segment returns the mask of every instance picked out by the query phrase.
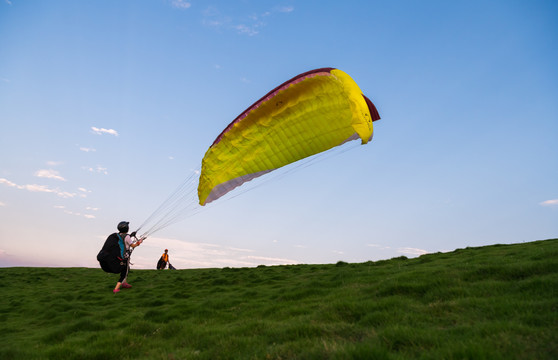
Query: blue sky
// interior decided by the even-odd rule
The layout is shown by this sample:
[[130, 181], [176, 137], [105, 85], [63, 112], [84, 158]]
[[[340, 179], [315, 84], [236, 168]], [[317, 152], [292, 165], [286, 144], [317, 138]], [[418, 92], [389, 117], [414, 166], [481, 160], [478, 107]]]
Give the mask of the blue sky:
[[374, 139], [366, 146], [347, 146], [287, 175], [248, 185], [251, 190], [214, 202], [195, 215], [153, 234], [134, 253], [135, 268], [153, 268], [166, 247], [176, 268], [256, 266], [262, 264], [360, 262], [501, 243], [514, 243], [558, 237], [558, 4], [554, 1], [237, 1], [42, 1], [0, 0], [0, 266], [98, 266], [94, 256], [120, 220], [130, 221], [132, 229], [138, 227], [180, 183], [198, 169], [207, 147], [231, 120], [272, 88], [302, 72], [321, 67], [336, 67], [348, 73], [377, 107], [383, 119], [375, 123]]

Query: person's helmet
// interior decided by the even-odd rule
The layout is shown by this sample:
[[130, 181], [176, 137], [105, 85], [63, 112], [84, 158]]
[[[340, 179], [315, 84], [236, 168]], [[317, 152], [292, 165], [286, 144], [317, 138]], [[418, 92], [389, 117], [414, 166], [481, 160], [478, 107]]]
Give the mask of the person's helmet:
[[168, 249], [165, 249], [165, 252], [168, 252]]
[[118, 225], [117, 227], [118, 231], [122, 232], [123, 233], [127, 233], [129, 230], [129, 222], [123, 221], [121, 221]]

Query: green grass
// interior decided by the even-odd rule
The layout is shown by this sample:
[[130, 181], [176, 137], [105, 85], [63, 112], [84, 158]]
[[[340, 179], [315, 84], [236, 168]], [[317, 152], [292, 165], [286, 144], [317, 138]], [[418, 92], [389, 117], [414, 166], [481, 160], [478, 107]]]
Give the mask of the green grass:
[[118, 276], [107, 274], [98, 269], [74, 268], [0, 268], [0, 359], [415, 359], [558, 359], [558, 239], [520, 244], [461, 249], [450, 253], [427, 254], [410, 260], [402, 257], [384, 261], [349, 264], [278, 266], [250, 268], [201, 269], [170, 271], [132, 270], [129, 280], [134, 288], [113, 295], [112, 289]]

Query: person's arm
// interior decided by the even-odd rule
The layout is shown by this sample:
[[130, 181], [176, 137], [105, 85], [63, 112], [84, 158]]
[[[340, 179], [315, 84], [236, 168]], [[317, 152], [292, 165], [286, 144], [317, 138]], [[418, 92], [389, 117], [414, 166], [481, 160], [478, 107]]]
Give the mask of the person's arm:
[[[130, 243], [130, 247], [133, 248], [137, 247], [138, 246], [142, 243], [145, 238], [143, 237], [136, 242], [134, 242]], [[131, 241], [131, 238], [130, 239]]]

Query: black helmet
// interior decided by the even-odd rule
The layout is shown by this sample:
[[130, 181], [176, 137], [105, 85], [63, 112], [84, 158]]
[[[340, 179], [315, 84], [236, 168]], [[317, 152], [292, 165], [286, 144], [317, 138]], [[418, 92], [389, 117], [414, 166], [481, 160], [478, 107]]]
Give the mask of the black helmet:
[[129, 230], [129, 222], [123, 221], [118, 224], [117, 229], [122, 233], [127, 233]]

